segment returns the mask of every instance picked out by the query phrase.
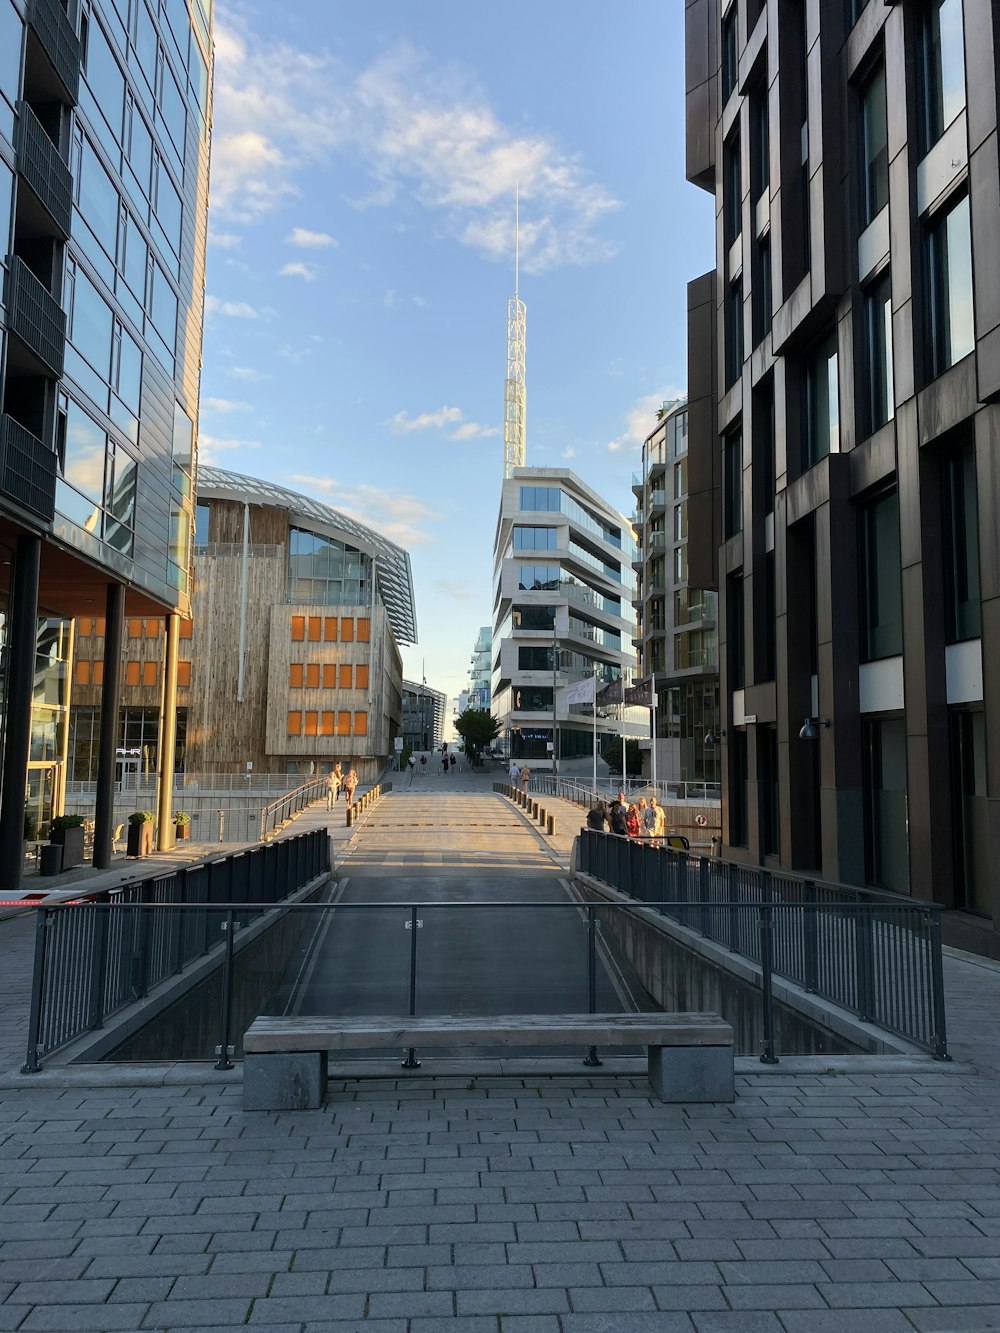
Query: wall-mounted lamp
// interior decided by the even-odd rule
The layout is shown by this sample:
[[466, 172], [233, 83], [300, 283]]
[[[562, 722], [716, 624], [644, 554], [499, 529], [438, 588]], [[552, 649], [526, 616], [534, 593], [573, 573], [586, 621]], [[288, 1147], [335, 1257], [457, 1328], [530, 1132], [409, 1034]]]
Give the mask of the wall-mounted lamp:
[[723, 728], [717, 732], [714, 728], [710, 728], [704, 739], [704, 747], [711, 749], [716, 748], [721, 738], [726, 737], [726, 732]]
[[823, 719], [806, 717], [799, 733], [799, 738], [803, 740], [812, 741], [818, 740], [818, 727], [828, 728], [832, 725], [829, 719]]

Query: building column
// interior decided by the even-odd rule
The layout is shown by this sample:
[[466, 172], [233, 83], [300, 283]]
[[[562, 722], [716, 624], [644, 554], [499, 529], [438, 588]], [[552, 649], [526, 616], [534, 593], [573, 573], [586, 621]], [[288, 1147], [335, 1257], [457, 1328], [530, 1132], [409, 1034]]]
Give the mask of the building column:
[[158, 827], [157, 850], [170, 851], [175, 846], [176, 838], [173, 822], [172, 793], [176, 750], [177, 680], [180, 616], [174, 613], [165, 617], [164, 683], [161, 695], [158, 742], [157, 787], [157, 817]]
[[0, 777], [0, 885], [12, 891], [20, 887], [23, 870], [24, 842], [24, 822], [37, 630], [41, 538], [35, 534], [18, 537], [14, 561], [6, 660], [7, 701], [2, 773]]
[[116, 751], [119, 732], [119, 708], [121, 689], [125, 589], [123, 584], [110, 583], [107, 589], [103, 676], [95, 816], [93, 862], [94, 868], [105, 869], [111, 867], [114, 823], [114, 796]]

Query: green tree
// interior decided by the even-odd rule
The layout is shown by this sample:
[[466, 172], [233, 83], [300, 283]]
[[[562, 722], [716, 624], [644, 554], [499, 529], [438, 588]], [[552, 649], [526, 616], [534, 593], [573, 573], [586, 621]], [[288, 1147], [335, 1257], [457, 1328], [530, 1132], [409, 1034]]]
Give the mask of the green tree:
[[455, 723], [455, 730], [464, 742], [466, 754], [472, 764], [477, 764], [482, 750], [488, 749], [499, 734], [500, 724], [488, 711], [468, 709], [459, 716]]
[[[621, 738], [613, 735], [602, 744], [602, 756], [608, 765], [612, 776], [622, 775], [622, 745]], [[626, 743], [626, 758], [628, 769], [627, 776], [639, 776], [641, 772], [641, 753], [638, 740], [628, 739]]]

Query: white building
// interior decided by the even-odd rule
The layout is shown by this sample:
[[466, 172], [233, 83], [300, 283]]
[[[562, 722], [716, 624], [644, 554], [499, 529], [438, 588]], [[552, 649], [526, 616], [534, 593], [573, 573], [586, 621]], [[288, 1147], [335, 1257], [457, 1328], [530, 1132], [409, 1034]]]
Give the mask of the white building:
[[[504, 482], [494, 552], [495, 617], [493, 639], [492, 711], [501, 725], [504, 748], [512, 758], [530, 760], [532, 767], [552, 768], [555, 748], [558, 772], [591, 773], [595, 730], [591, 703], [566, 703], [566, 687], [595, 676], [599, 690], [634, 668], [634, 541], [631, 523], [567, 469], [516, 467]], [[598, 710], [598, 742], [622, 732], [621, 709]], [[648, 734], [648, 714], [629, 709], [632, 720], [623, 725], [627, 735]]]

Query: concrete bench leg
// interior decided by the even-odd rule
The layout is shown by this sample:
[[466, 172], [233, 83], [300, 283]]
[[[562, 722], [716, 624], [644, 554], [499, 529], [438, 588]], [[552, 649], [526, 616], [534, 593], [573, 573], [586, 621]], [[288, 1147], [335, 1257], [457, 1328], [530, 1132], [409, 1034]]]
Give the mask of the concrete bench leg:
[[731, 1102], [735, 1099], [734, 1078], [734, 1055], [732, 1046], [673, 1046], [648, 1046], [648, 1077], [652, 1090], [661, 1101], [671, 1103], [700, 1103]]
[[246, 1053], [244, 1060], [243, 1085], [243, 1110], [297, 1110], [316, 1109], [324, 1105], [327, 1077], [328, 1056], [326, 1051], [279, 1053]]

